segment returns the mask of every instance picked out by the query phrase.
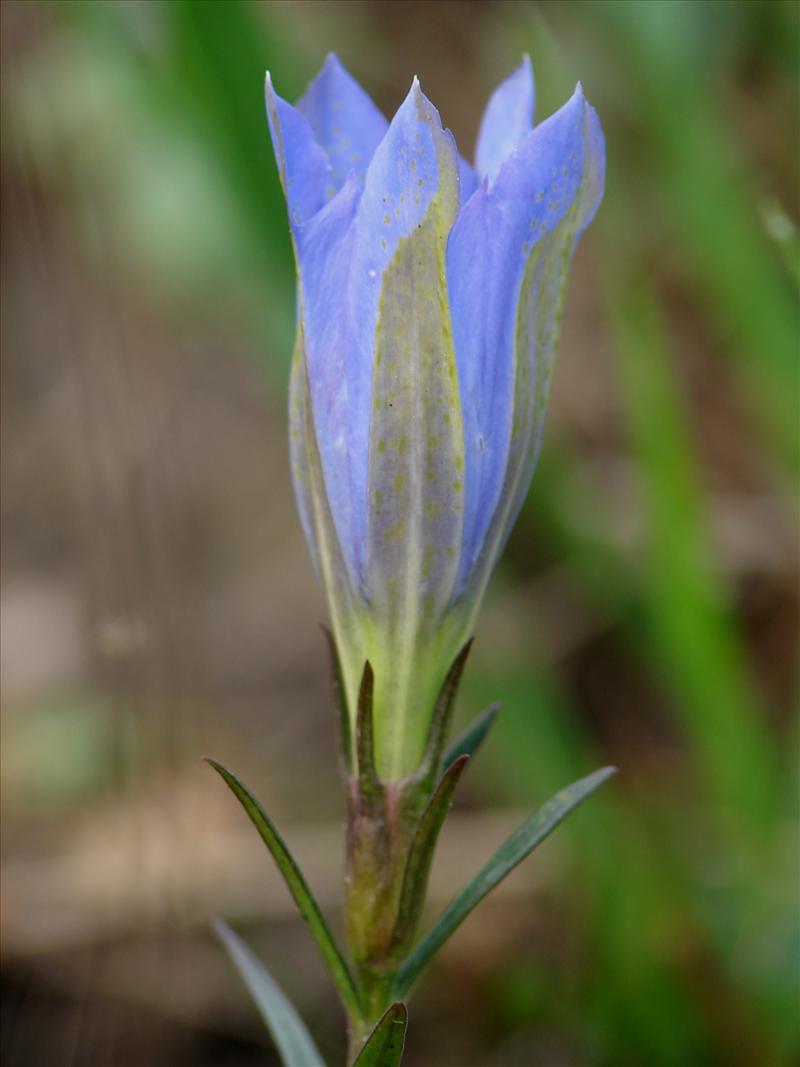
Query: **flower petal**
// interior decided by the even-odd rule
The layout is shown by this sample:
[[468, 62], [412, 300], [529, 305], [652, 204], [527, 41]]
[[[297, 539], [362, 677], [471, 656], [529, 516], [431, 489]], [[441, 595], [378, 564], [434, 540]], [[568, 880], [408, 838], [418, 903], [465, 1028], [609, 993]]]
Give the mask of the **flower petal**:
[[531, 129], [533, 118], [535, 92], [530, 58], [526, 55], [518, 68], [494, 90], [481, 121], [476, 150], [476, 169], [480, 178], [486, 177], [493, 182], [502, 164], [518, 146]]
[[447, 238], [458, 211], [457, 154], [433, 107], [416, 88], [414, 95], [418, 131], [432, 142], [416, 168], [410, 166], [405, 198], [414, 197], [419, 190], [416, 176], [435, 168], [435, 189], [421, 218], [398, 243], [382, 276], [374, 362], [369, 450], [368, 571], [370, 600], [394, 613], [420, 621], [448, 605], [457, 569], [463, 519], [463, 441], [455, 361], [445, 279], [445, 253]]
[[479, 178], [472, 166], [459, 154], [458, 161], [460, 193], [460, 205], [463, 206], [471, 197], [479, 185]]
[[[381, 620], [382, 645], [374, 651], [376, 670], [376, 708], [386, 709], [376, 720], [376, 737], [382, 773], [394, 778], [413, 770], [419, 759], [431, 702], [442, 679], [435, 670], [424, 670], [426, 652], [441, 638], [441, 618], [451, 598], [458, 570], [463, 520], [463, 435], [445, 276], [446, 242], [459, 207], [458, 157], [451, 135], [442, 129], [439, 116], [416, 83], [397, 117], [393, 141], [369, 173], [357, 223], [365, 227], [357, 236], [367, 273], [378, 271], [379, 295], [375, 318], [367, 491], [367, 595], [373, 617]], [[441, 659], [448, 664], [458, 649], [447, 649]]]
[[321, 577], [320, 557], [314, 518], [313, 484], [310, 464], [309, 443], [307, 435], [308, 419], [308, 385], [302, 326], [299, 322], [289, 381], [289, 441], [290, 461], [294, 490], [302, 527], [317, 575]]
[[[304, 225], [297, 228], [296, 247], [299, 281], [299, 329], [302, 333], [303, 360], [309, 379], [302, 392], [294, 391], [290, 402], [292, 455], [295, 485], [304, 527], [309, 537], [309, 519], [313, 512], [312, 502], [307, 497], [309, 482], [305, 472], [309, 463], [306, 451], [310, 444], [295, 427], [295, 408], [299, 397], [307, 395], [324, 478], [326, 504], [334, 518], [342, 555], [348, 566], [350, 584], [356, 583], [358, 562], [352, 553], [353, 505], [346, 436], [351, 418], [349, 396], [351, 318], [344, 298], [351, 262], [354, 222], [360, 194], [359, 180], [352, 173], [338, 194]], [[296, 417], [298, 427], [305, 425], [299, 406]]]
[[[363, 577], [367, 538], [369, 429], [372, 407], [372, 380], [380, 297], [384, 274], [399, 245], [421, 222], [439, 186], [441, 142], [451, 143], [439, 127], [437, 134], [430, 116], [436, 114], [415, 85], [395, 116], [386, 135], [372, 158], [346, 247], [336, 265], [327, 264], [330, 291], [324, 296], [331, 315], [317, 316], [312, 324], [306, 309], [308, 371], [313, 385], [314, 416], [331, 507], [346, 557], [352, 561], [355, 571]], [[336, 345], [329, 337], [336, 332]]]
[[330, 162], [329, 187], [331, 194], [341, 188], [352, 169], [363, 182], [367, 168], [378, 145], [388, 129], [388, 122], [367, 94], [345, 69], [335, 55], [331, 52], [319, 73], [310, 84], [297, 104], [297, 111], [307, 119], [317, 142], [325, 151]]
[[532, 132], [502, 166], [492, 187], [486, 181], [459, 216], [448, 245], [447, 274], [464, 419], [466, 494], [464, 543], [458, 589], [481, 587], [495, 561], [524, 497], [538, 452], [569, 262], [578, 238], [594, 214], [602, 194], [604, 159], [602, 132], [579, 87], [569, 102]]
[[354, 700], [363, 665], [365, 644], [356, 607], [358, 593], [351, 580], [351, 569], [344, 557], [329, 503], [312, 409], [302, 320], [299, 324], [290, 380], [290, 449], [293, 479], [302, 522], [316, 570], [322, 581], [337, 645], [341, 659], [347, 693], [346, 706], [356, 708]]
[[309, 122], [299, 111], [275, 93], [269, 73], [266, 74], [265, 91], [268, 121], [280, 177], [287, 203], [290, 226], [293, 230], [314, 215], [325, 203], [327, 190], [330, 184], [330, 164], [326, 153], [317, 143]]

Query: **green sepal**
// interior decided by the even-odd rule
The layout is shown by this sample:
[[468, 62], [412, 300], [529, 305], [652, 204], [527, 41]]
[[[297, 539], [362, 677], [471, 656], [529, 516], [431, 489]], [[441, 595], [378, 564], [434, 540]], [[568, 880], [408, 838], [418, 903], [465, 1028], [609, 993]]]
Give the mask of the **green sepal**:
[[447, 735], [452, 717], [456, 693], [473, 641], [471, 637], [461, 649], [452, 664], [441, 687], [433, 712], [419, 774], [422, 780], [429, 780], [431, 788], [438, 772]]
[[260, 961], [243, 941], [222, 921], [217, 919], [213, 923], [214, 931], [222, 942], [245, 983], [271, 1035], [285, 1067], [325, 1067], [324, 1062], [304, 1023], [292, 1004]]
[[454, 761], [464, 754], [473, 757], [481, 746], [493, 724], [500, 710], [500, 703], [496, 702], [491, 704], [473, 720], [471, 724], [452, 742], [441, 762], [439, 773], [444, 774]]
[[321, 625], [321, 629], [325, 637], [330, 659], [331, 672], [334, 703], [339, 719], [339, 742], [340, 756], [345, 775], [351, 774], [353, 756], [350, 717], [342, 668], [335, 641], [332, 633], [325, 625]]
[[392, 995], [398, 998], [403, 997], [432, 957], [484, 897], [546, 838], [568, 814], [616, 771], [615, 767], [605, 767], [569, 786], [557, 794], [511, 835], [473, 880], [456, 898], [427, 935], [423, 938], [398, 970], [392, 988]]
[[207, 757], [205, 761], [217, 771], [237, 798], [269, 850], [315, 940], [338, 991], [343, 1004], [349, 1016], [358, 1016], [361, 1012], [360, 998], [348, 967], [319, 907], [299, 868], [277, 830], [258, 802], [241, 782], [220, 763]]
[[376, 769], [373, 707], [374, 691], [374, 672], [368, 660], [364, 666], [359, 690], [356, 720], [356, 740], [357, 778], [360, 799], [369, 808], [373, 808], [384, 792], [382, 783]]
[[408, 1020], [407, 1007], [401, 1002], [395, 1002], [387, 1009], [371, 1032], [363, 1048], [355, 1061], [352, 1067], [396, 1067], [400, 1064], [404, 1049]]
[[470, 758], [466, 753], [456, 759], [441, 778], [420, 819], [406, 862], [397, 916], [393, 932], [391, 952], [397, 957], [409, 944], [414, 935], [425, 899], [429, 874], [438, 837], [451, 805], [454, 792], [463, 771]]

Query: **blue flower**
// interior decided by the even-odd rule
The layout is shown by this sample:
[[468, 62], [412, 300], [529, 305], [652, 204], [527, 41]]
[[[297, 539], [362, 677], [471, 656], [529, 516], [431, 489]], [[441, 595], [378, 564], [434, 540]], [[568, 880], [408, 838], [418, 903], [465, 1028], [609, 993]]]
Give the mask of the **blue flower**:
[[464, 159], [416, 80], [390, 124], [332, 55], [294, 108], [276, 95], [267, 76], [267, 112], [293, 234], [298, 278], [298, 327], [290, 390], [290, 425], [293, 474], [303, 527], [326, 592], [351, 708], [366, 659], [374, 668], [376, 752], [380, 774], [391, 780], [411, 774], [420, 760], [435, 697], [450, 664], [471, 631], [483, 591], [526, 494], [539, 451], [570, 258], [603, 195], [604, 143], [598, 120], [579, 88], [561, 109], [533, 129], [534, 85], [528, 59], [494, 91], [481, 122], [473, 168]]

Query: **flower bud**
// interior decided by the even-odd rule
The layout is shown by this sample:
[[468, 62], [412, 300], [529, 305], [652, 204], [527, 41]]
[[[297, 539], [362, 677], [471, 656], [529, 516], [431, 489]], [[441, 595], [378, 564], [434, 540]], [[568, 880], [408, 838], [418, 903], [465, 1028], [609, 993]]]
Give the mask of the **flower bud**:
[[580, 88], [557, 113], [532, 129], [534, 87], [528, 59], [494, 92], [481, 123], [474, 169], [464, 161], [416, 79], [390, 124], [332, 55], [295, 108], [277, 96], [267, 78], [268, 117], [292, 229], [298, 276], [298, 326], [290, 389], [290, 426], [293, 473], [302, 525], [326, 592], [350, 708], [354, 708], [365, 660], [374, 668], [375, 755], [381, 776], [390, 781], [411, 775], [420, 762], [436, 694], [453, 660], [470, 633], [485, 586], [525, 497], [539, 451], [569, 263], [576, 243], [597, 209], [603, 188], [604, 148], [600, 125]]

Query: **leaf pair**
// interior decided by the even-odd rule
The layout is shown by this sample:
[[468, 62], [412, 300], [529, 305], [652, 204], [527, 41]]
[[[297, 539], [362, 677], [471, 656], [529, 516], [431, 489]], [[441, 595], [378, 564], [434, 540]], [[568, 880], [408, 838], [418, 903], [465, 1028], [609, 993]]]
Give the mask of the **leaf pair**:
[[[548, 836], [566, 816], [616, 771], [613, 767], [603, 768], [562, 790], [512, 834], [466, 888], [459, 895], [401, 965], [392, 986], [394, 1002], [378, 1023], [353, 1067], [393, 1067], [400, 1062], [406, 1023], [405, 1007], [400, 1002], [429, 961], [480, 901]], [[362, 1018], [361, 998], [348, 967], [303, 876], [270, 819], [242, 783], [221, 764], [209, 759], [239, 800], [270, 851], [316, 941], [350, 1018]], [[288, 1067], [319, 1067], [323, 1063], [305, 1027], [290, 1003], [248, 948], [221, 922], [216, 928], [248, 986]], [[454, 745], [446, 758], [455, 757], [422, 817], [431, 821], [431, 832], [420, 834], [419, 841], [434, 841], [460, 773], [497, 712], [490, 707]], [[407, 870], [417, 883], [426, 881], [433, 850], [421, 845], [417, 854], [412, 847]]]
[[[214, 928], [244, 980], [275, 1043], [285, 1067], [325, 1067], [325, 1063], [305, 1025], [291, 1003], [265, 968], [240, 938], [223, 921], [215, 920]], [[398, 1067], [402, 1057], [408, 1018], [405, 1004], [396, 1002], [389, 1007], [370, 1034], [353, 1067]]]

